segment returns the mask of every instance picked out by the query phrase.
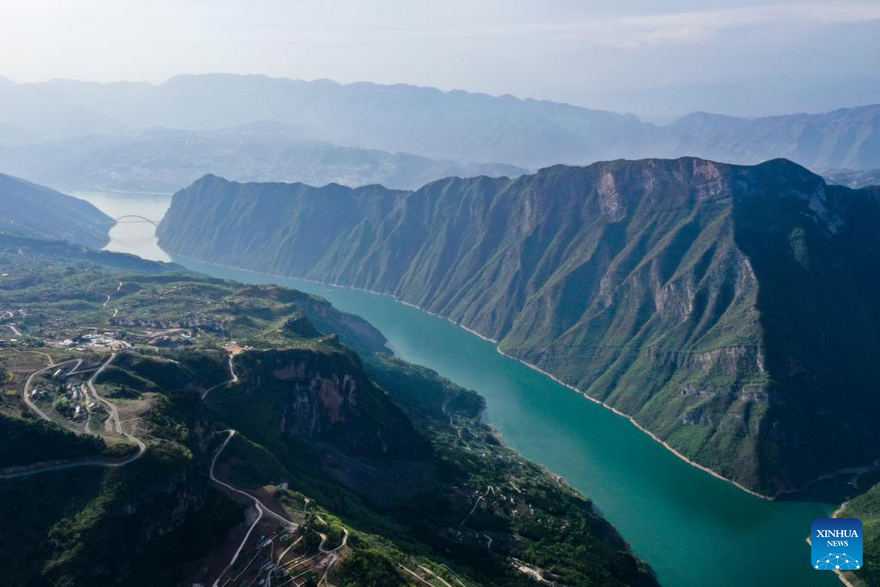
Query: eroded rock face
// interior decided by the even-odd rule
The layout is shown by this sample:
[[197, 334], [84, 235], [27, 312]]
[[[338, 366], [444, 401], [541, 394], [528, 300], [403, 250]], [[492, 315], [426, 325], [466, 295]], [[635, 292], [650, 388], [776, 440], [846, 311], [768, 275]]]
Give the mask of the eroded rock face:
[[613, 173], [607, 172], [601, 176], [597, 190], [599, 197], [599, 202], [603, 213], [607, 214], [612, 222], [617, 222], [623, 219], [626, 213], [625, 205], [621, 194], [618, 192]]
[[364, 374], [357, 356], [341, 347], [319, 351], [295, 349], [284, 350], [248, 351], [236, 357], [236, 367], [240, 374], [244, 393], [249, 396], [251, 401], [264, 407], [268, 426], [275, 426], [281, 436], [292, 436], [307, 442], [333, 445], [348, 454], [357, 455], [399, 457], [423, 455], [427, 444], [415, 431], [408, 419]]
[[111, 527], [110, 532], [115, 532], [124, 527], [123, 540], [106, 536], [94, 546], [86, 574], [89, 580], [111, 581], [124, 585], [131, 572], [134, 561], [147, 547], [150, 542], [158, 539], [175, 530], [187, 521], [188, 517], [204, 508], [210, 489], [203, 475], [196, 473], [191, 467], [157, 484], [144, 486], [139, 494], [119, 504], [109, 514]]

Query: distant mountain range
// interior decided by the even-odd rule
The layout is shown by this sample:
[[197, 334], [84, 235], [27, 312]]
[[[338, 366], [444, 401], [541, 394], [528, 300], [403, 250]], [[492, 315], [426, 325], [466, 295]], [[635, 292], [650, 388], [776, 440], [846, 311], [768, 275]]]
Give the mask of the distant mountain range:
[[502, 351], [539, 367], [634, 420], [680, 453], [747, 488], [770, 496], [802, 486], [833, 469], [872, 462], [880, 451], [877, 423], [880, 412], [872, 366], [880, 352], [880, 190], [827, 185], [820, 177], [784, 159], [747, 168], [686, 157], [678, 160], [611, 161], [584, 167], [555, 166], [515, 179], [499, 178], [443, 179], [410, 193], [373, 186], [351, 189], [336, 185], [314, 188], [301, 184], [234, 183], [209, 175], [177, 194], [158, 231], [161, 246], [171, 252], [211, 262], [386, 292], [498, 341]]
[[701, 113], [688, 115], [668, 126], [657, 126], [628, 115], [551, 102], [402, 85], [340, 84], [327, 80], [307, 81], [251, 76], [213, 74], [175, 77], [158, 86], [126, 82], [103, 84], [58, 80], [36, 84], [15, 84], [7, 80], [0, 81], [0, 145], [10, 146], [98, 134], [135, 134], [154, 127], [207, 131], [267, 121], [290, 125], [304, 138], [345, 146], [412, 155], [466, 164], [499, 162], [532, 170], [556, 163], [580, 164], [609, 159], [694, 155], [748, 165], [776, 157], [787, 157], [803, 165], [818, 168], [880, 168], [880, 105], [850, 108], [822, 114], [804, 114], [748, 119]]
[[335, 183], [352, 186], [380, 183], [388, 187], [413, 189], [438, 178], [452, 176], [517, 176], [528, 171], [511, 165], [486, 163], [461, 164], [408, 154], [341, 146], [305, 137], [298, 130], [276, 123], [254, 123], [248, 125], [214, 131], [193, 131], [169, 129], [155, 129], [135, 135], [94, 135], [63, 139], [46, 143], [0, 148], [0, 169], [59, 189], [72, 190], [102, 189], [143, 192], [173, 193], [208, 173], [216, 173], [240, 181], [301, 181], [316, 185]]
[[672, 149], [679, 154], [696, 154], [705, 158], [730, 162], [750, 164], [777, 157], [784, 157], [813, 168], [838, 168], [867, 169], [880, 167], [880, 104], [856, 108], [842, 109], [822, 114], [799, 114], [748, 119], [703, 113], [690, 114], [674, 122], [668, 129], [675, 137]]
[[108, 231], [114, 224], [114, 220], [89, 203], [42, 186], [8, 175], [0, 174], [0, 230], [33, 237], [64, 240], [74, 243], [98, 248], [104, 246], [108, 241]]
[[819, 173], [830, 183], [847, 186], [853, 188], [859, 188], [869, 186], [880, 185], [880, 169], [853, 170], [851, 169], [840, 169], [836, 170], [820, 170]]

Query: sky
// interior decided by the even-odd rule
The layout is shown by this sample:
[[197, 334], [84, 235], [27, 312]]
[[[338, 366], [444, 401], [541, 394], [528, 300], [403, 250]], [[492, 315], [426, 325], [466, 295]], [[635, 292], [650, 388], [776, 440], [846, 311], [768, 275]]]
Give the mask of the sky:
[[413, 0], [250, 0], [0, 0], [0, 75], [20, 83], [61, 78], [106, 82], [124, 80], [160, 83], [177, 74], [219, 72], [263, 74], [280, 77], [409, 84], [547, 99], [635, 114], [659, 120], [699, 109], [745, 116], [823, 110], [880, 102], [880, 0], [745, 2], [734, 0], [615, 0], [572, 1], [564, 0], [447, 0], [432, 2]]

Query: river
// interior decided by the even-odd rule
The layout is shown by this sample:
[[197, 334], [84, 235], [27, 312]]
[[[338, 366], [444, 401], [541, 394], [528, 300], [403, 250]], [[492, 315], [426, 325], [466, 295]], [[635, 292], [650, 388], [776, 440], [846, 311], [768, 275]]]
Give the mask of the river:
[[[487, 418], [510, 445], [526, 457], [559, 474], [594, 502], [597, 509], [617, 528], [639, 556], [653, 567], [660, 581], [668, 586], [841, 585], [832, 572], [812, 570], [806, 541], [813, 518], [826, 517], [839, 505], [830, 499], [819, 501], [768, 501], [750, 495], [683, 462], [619, 416], [516, 361], [497, 354], [494, 345], [444, 320], [397, 302], [387, 296], [226, 268], [175, 257], [181, 265], [210, 275], [252, 283], [279, 283], [323, 296], [339, 308], [364, 317], [382, 331], [399, 357], [431, 368], [459, 384], [476, 390], [487, 399]], [[169, 196], [87, 193], [78, 195], [115, 217], [135, 213], [158, 221], [171, 201]], [[107, 248], [161, 261], [173, 258], [157, 247], [153, 225], [145, 223], [119, 224], [111, 231]]]

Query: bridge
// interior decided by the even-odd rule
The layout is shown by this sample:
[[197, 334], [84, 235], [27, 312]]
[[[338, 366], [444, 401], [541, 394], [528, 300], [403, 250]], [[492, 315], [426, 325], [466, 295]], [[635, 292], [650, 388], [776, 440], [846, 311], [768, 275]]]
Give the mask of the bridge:
[[152, 224], [158, 228], [159, 223], [158, 221], [152, 220], [142, 216], [136, 215], [124, 215], [113, 219], [118, 223], [144, 223], [144, 222]]

